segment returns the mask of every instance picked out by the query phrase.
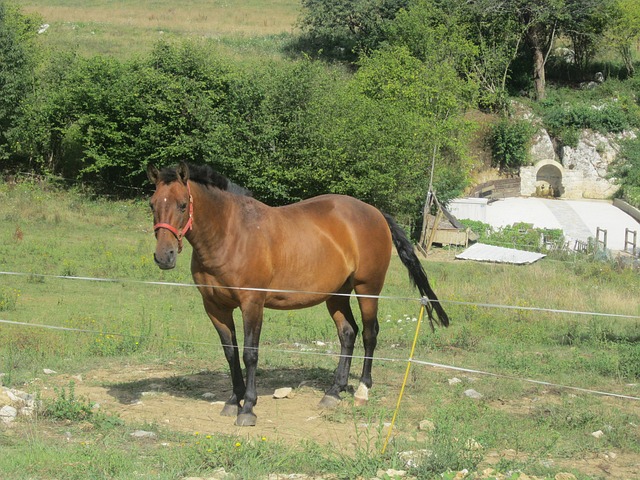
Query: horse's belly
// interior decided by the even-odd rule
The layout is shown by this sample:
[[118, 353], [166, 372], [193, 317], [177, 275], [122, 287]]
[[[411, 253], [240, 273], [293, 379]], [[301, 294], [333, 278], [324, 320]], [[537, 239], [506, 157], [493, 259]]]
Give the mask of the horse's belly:
[[268, 295], [265, 304], [266, 308], [281, 310], [292, 310], [305, 308], [317, 305], [324, 302], [331, 296], [321, 292], [315, 293], [309, 293], [296, 291], [291, 293], [281, 292], [273, 292]]

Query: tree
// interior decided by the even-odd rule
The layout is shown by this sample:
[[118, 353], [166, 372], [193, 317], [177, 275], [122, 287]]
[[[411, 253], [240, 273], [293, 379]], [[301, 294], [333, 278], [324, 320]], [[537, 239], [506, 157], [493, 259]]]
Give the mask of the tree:
[[614, 10], [612, 16], [612, 20], [606, 31], [606, 36], [608, 40], [618, 51], [622, 58], [629, 76], [633, 76], [635, 72], [632, 55], [632, 47], [640, 41], [640, 2], [637, 0], [615, 0]]
[[303, 30], [320, 49], [343, 49], [350, 53], [369, 52], [375, 49], [384, 39], [384, 27], [400, 10], [408, 5], [409, 0], [302, 0], [302, 12], [299, 22]]
[[497, 15], [506, 15], [514, 19], [527, 45], [531, 51], [533, 67], [532, 76], [536, 99], [541, 100], [545, 98], [546, 78], [546, 62], [565, 12], [564, 7], [564, 0], [513, 0], [504, 2], [491, 0], [487, 0], [487, 12], [495, 11]]
[[612, 21], [614, 0], [566, 0], [566, 12], [561, 23], [562, 32], [571, 39], [574, 53], [574, 60], [577, 67], [584, 71], [596, 52], [598, 43], [607, 25]]
[[[412, 55], [407, 46], [389, 46], [376, 51], [370, 56], [361, 58], [360, 68], [355, 77], [356, 83], [364, 95], [383, 103], [391, 103], [405, 111], [414, 113], [421, 126], [419, 141], [422, 145], [418, 167], [422, 183], [428, 186], [432, 177], [435, 185], [442, 180], [447, 189], [439, 192], [440, 199], [445, 202], [460, 192], [466, 180], [466, 149], [462, 140], [469, 134], [470, 126], [461, 116], [472, 103], [477, 86], [472, 80], [461, 77], [455, 67], [455, 63], [437, 55], [427, 57], [424, 61]], [[447, 170], [458, 173], [454, 182], [452, 176], [445, 174]]]
[[23, 15], [14, 7], [4, 2], [0, 2], [0, 158], [6, 159], [9, 155], [8, 141], [7, 134], [14, 126], [20, 114], [20, 107], [25, 96], [33, 89], [34, 81], [33, 69], [35, 65], [34, 46], [38, 23], [36, 18]]

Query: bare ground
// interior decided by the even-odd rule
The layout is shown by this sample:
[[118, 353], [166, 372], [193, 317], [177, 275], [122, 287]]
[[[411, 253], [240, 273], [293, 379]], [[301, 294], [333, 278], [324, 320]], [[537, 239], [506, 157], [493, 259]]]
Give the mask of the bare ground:
[[[220, 417], [221, 404], [231, 393], [229, 376], [218, 371], [203, 371], [198, 373], [182, 374], [185, 368], [170, 363], [146, 365], [119, 365], [90, 371], [82, 376], [57, 375], [46, 380], [47, 387], [43, 393], [52, 392], [51, 385], [65, 386], [74, 380], [76, 394], [100, 405], [101, 410], [116, 415], [129, 424], [156, 424], [174, 431], [203, 434], [223, 434], [251, 438], [264, 437], [294, 445], [304, 441], [312, 441], [347, 451], [358, 446], [363, 449], [363, 435], [369, 445], [375, 445], [381, 434], [386, 436], [387, 428], [378, 424], [357, 423], [350, 415], [351, 396], [344, 401], [342, 422], [335, 412], [318, 409], [318, 403], [323, 395], [319, 377], [329, 377], [331, 372], [314, 372], [310, 369], [276, 370], [263, 370], [259, 378], [259, 400], [254, 412], [258, 415], [258, 425], [254, 427], [235, 427], [233, 417]], [[608, 452], [589, 453], [579, 459], [555, 458], [548, 460], [556, 467], [575, 470], [594, 478], [631, 479], [640, 477], [640, 455], [630, 453]], [[502, 459], [527, 460], [524, 455], [513, 450], [487, 451], [478, 471], [495, 465]], [[519, 402], [497, 403], [490, 406], [521, 414], [531, 408], [531, 400], [524, 398]], [[294, 398], [273, 399], [274, 389], [284, 386], [294, 387]], [[412, 432], [397, 432], [414, 438], [426, 435], [416, 430]], [[391, 408], [395, 399], [386, 399]], [[556, 396], [558, 392], [550, 391], [546, 395]]]

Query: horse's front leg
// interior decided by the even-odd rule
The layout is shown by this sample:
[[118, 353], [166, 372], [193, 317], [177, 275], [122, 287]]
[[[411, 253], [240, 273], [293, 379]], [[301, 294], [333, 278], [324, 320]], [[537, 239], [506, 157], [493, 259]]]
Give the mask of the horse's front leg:
[[244, 397], [244, 401], [236, 419], [236, 425], [241, 426], [256, 426], [257, 415], [252, 411], [257, 402], [256, 373], [258, 361], [258, 351], [263, 315], [263, 311], [264, 307], [262, 302], [256, 302], [242, 308], [244, 327], [244, 342], [243, 359], [246, 370], [246, 389]]
[[233, 388], [233, 392], [231, 396], [226, 402], [221, 412], [222, 416], [236, 416], [240, 409], [240, 402], [244, 396], [246, 389], [242, 373], [239, 356], [239, 352], [232, 310], [223, 310], [219, 308], [214, 304], [206, 300], [204, 302], [205, 309], [211, 320], [219, 335], [225, 356], [229, 365]]

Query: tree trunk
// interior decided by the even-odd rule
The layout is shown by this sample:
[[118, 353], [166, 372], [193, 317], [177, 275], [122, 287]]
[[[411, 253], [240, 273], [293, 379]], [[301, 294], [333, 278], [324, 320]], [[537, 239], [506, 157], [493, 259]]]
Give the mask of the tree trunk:
[[545, 86], [546, 82], [545, 77], [545, 57], [543, 51], [544, 37], [543, 33], [539, 30], [539, 26], [534, 25], [530, 29], [527, 36], [529, 45], [533, 50], [533, 77], [535, 92], [535, 96], [537, 100], [543, 100], [545, 97]]
[[544, 56], [542, 51], [539, 47], [534, 47], [534, 69], [533, 76], [536, 98], [538, 100], [543, 100], [545, 97], [545, 86], [546, 82], [545, 77], [545, 65]]
[[622, 57], [627, 71], [627, 75], [630, 77], [634, 76], [635, 71], [633, 63], [631, 50], [631, 46], [627, 44], [628, 45], [623, 45], [619, 47], [620, 52]]

